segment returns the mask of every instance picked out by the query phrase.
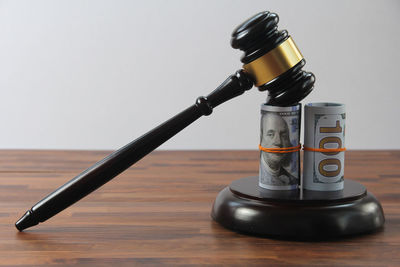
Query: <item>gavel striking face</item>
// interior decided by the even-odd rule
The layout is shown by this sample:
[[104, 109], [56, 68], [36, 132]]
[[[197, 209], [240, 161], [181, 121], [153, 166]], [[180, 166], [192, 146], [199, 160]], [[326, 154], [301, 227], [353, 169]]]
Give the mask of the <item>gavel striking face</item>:
[[241, 24], [233, 31], [232, 35], [231, 44], [233, 48], [237, 48], [244, 51], [241, 61], [245, 64], [243, 67], [246, 73], [249, 74], [260, 91], [268, 90], [267, 104], [283, 106], [288, 105], [292, 105], [300, 101], [304, 98], [312, 91], [315, 80], [313, 73], [303, 71], [302, 68], [305, 64], [305, 60], [286, 30], [278, 31], [277, 26], [279, 19], [277, 14], [266, 11], [257, 14], [247, 20]]

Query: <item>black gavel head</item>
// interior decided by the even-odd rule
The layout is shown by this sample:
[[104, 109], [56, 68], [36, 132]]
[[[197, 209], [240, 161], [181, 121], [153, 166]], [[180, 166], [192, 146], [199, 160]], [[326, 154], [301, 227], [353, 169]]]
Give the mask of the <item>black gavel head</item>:
[[245, 52], [241, 59], [244, 64], [243, 68], [253, 79], [260, 91], [268, 90], [267, 104], [284, 106], [285, 105], [292, 105], [300, 101], [304, 98], [312, 91], [315, 80], [314, 75], [310, 72], [303, 71], [302, 68], [305, 64], [305, 60], [292, 39], [286, 30], [278, 31], [277, 26], [279, 19], [277, 14], [266, 11], [257, 14], [245, 21], [234, 30], [232, 34], [231, 44], [233, 48], [238, 48]]

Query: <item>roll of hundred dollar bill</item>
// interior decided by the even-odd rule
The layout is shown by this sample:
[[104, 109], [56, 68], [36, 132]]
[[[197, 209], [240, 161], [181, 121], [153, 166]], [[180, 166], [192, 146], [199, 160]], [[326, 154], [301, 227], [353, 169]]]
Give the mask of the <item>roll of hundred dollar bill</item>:
[[345, 105], [336, 103], [310, 103], [305, 106], [305, 126], [304, 149], [303, 176], [304, 189], [322, 191], [334, 191], [343, 189], [344, 181], [344, 159], [345, 137]]
[[289, 190], [298, 188], [300, 175], [299, 144], [300, 133], [301, 103], [294, 106], [284, 107], [274, 106], [263, 104], [261, 107], [261, 125], [260, 148], [260, 159], [259, 182], [260, 187], [272, 190]]

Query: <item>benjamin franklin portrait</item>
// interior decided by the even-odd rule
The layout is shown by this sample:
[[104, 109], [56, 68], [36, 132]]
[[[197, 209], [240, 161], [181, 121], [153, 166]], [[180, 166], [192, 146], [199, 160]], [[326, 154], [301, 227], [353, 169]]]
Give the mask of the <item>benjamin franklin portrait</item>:
[[[298, 184], [298, 179], [288, 172], [286, 169], [290, 164], [292, 153], [271, 153], [262, 151], [261, 154], [261, 176], [263, 183], [274, 186], [289, 185], [293, 185]], [[290, 142], [289, 129], [287, 122], [280, 116], [272, 113], [262, 117], [261, 140], [261, 146], [268, 148], [278, 148], [293, 147], [294, 145]]]

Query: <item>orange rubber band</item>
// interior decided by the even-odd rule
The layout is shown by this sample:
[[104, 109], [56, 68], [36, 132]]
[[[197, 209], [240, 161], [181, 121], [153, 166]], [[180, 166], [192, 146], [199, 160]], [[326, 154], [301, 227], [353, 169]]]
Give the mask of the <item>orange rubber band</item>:
[[346, 148], [335, 148], [331, 149], [319, 148], [312, 148], [304, 146], [303, 145], [303, 150], [307, 151], [320, 152], [328, 153], [331, 152], [342, 152], [346, 150]]
[[262, 144], [259, 144], [259, 149], [265, 152], [272, 153], [287, 153], [296, 152], [301, 150], [301, 144], [300, 144], [297, 146], [292, 147], [278, 148], [265, 148], [260, 145]]

